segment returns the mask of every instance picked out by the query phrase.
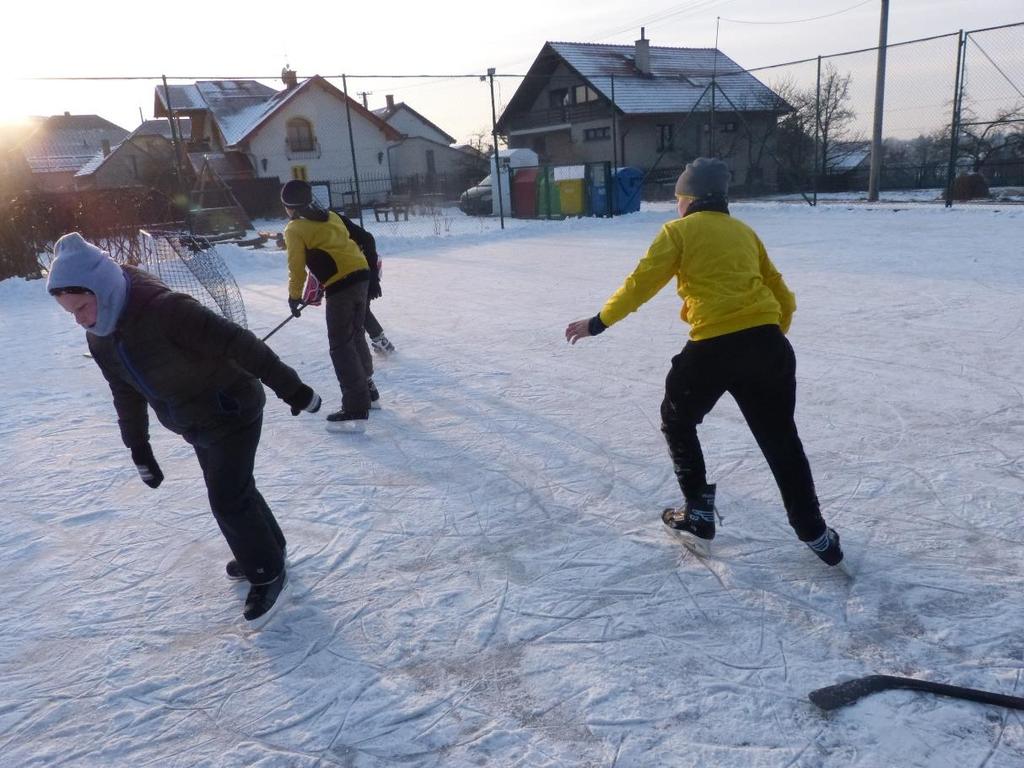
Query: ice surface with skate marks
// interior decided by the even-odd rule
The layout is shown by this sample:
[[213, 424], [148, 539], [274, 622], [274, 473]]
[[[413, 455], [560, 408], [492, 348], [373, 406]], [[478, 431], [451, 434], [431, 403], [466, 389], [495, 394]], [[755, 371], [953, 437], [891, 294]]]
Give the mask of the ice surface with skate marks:
[[[1021, 208], [738, 204], [732, 213], [755, 227], [799, 301], [789, 337], [798, 356], [797, 422], [828, 523], [839, 530], [855, 581], [825, 566], [792, 534], [769, 471], [732, 400], [725, 396], [700, 429], [723, 523], [706, 558], [693, 557], [665, 535], [658, 511], [681, 503], [659, 427], [664, 376], [686, 338], [672, 286], [604, 335], [569, 347], [561, 334], [568, 321], [591, 315], [620, 283], [673, 210], [666, 203], [614, 220], [511, 222], [509, 229], [431, 240], [375, 235], [388, 266], [383, 297], [372, 306], [401, 355], [375, 359], [375, 381], [387, 403], [356, 442], [326, 433], [323, 416], [340, 402], [320, 309], [306, 311], [271, 338], [273, 348], [325, 397], [322, 413], [295, 417], [269, 392], [256, 478], [289, 539], [291, 598], [260, 632], [248, 632], [240, 619], [246, 588], [223, 578], [228, 552], [211, 517], [195, 457], [188, 446], [153, 423], [153, 448], [167, 479], [157, 491], [142, 485], [120, 440], [105, 380], [84, 352], [84, 337], [35, 280], [0, 282], [0, 323], [7, 374], [0, 392], [0, 567], [6, 594], [0, 610], [0, 754], [4, 765], [210, 765], [294, 768], [422, 766], [627, 766], [1008, 768], [1024, 764], [1024, 727], [1016, 713], [907, 691], [888, 691], [824, 717], [807, 699], [808, 690], [873, 672], [916, 676], [1006, 693], [1020, 693], [1024, 651], [1024, 520], [1019, 513], [1024, 487], [1024, 262]], [[219, 246], [241, 286], [251, 330], [264, 333], [282, 320], [287, 273], [283, 253]]]

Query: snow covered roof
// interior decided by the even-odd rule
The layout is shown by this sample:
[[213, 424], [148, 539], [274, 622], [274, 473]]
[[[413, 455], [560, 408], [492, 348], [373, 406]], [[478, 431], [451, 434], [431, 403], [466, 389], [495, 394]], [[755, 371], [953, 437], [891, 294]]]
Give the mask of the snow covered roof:
[[[158, 117], [168, 115], [167, 97], [169, 97], [173, 111], [177, 113], [185, 111], [208, 111], [213, 117], [224, 137], [225, 146], [232, 147], [244, 141], [281, 107], [313, 84], [319, 85], [340, 98], [345, 98], [343, 93], [320, 76], [314, 75], [294, 87], [279, 91], [252, 80], [233, 80], [199, 81], [192, 85], [174, 85], [165, 90], [163, 85], [157, 86], [155, 112]], [[350, 98], [350, 108], [368, 119], [392, 138], [400, 138], [399, 134], [375, 115]]]
[[634, 46], [567, 42], [547, 42], [534, 62], [527, 76], [501, 117], [528, 109], [540, 91], [548, 85], [548, 78], [562, 61], [605, 99], [612, 101], [612, 83], [614, 79], [614, 102], [620, 113], [628, 115], [660, 114], [710, 110], [711, 101], [709, 87], [714, 77], [718, 87], [715, 97], [718, 109], [788, 111], [788, 106], [769, 88], [718, 49], [698, 48], [649, 47], [650, 73], [646, 74], [637, 69]]
[[42, 119], [37, 128], [21, 145], [23, 155], [33, 173], [51, 173], [76, 171], [101, 154], [105, 145], [109, 148], [115, 146], [128, 135], [128, 131], [96, 115], [72, 115], [66, 114]]
[[[130, 137], [158, 135], [170, 140], [172, 139], [171, 128], [167, 119], [155, 119], [144, 121], [131, 132]], [[178, 128], [181, 133], [181, 138], [188, 140], [191, 134], [191, 120], [187, 117], [177, 117]]]

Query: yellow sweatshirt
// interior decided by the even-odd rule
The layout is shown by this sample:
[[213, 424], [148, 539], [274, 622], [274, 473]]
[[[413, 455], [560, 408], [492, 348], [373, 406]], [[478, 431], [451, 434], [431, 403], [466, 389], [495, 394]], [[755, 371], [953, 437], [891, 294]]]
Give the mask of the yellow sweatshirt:
[[777, 324], [787, 333], [796, 305], [795, 298], [770, 260], [762, 242], [749, 226], [725, 213], [703, 211], [666, 223], [635, 269], [601, 309], [600, 318], [608, 327], [636, 310], [661, 290], [673, 276], [677, 282], [677, 294], [684, 300], [680, 318], [691, 326], [690, 337], [694, 341], [711, 338], [765, 324]]
[[325, 288], [360, 270], [368, 270], [368, 264], [362, 252], [350, 236], [344, 223], [336, 213], [329, 212], [327, 221], [315, 221], [303, 218], [292, 219], [286, 226], [283, 234], [287, 250], [289, 277], [288, 294], [290, 299], [298, 299], [302, 297], [307, 267]]

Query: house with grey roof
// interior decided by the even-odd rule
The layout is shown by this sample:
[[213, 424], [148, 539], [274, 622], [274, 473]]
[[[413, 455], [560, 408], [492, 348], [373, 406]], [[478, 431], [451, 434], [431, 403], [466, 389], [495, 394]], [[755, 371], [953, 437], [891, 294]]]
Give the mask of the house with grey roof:
[[560, 165], [607, 161], [619, 166], [677, 169], [698, 155], [717, 155], [731, 166], [734, 186], [775, 177], [770, 143], [780, 116], [792, 109], [776, 93], [718, 49], [654, 47], [642, 36], [633, 46], [566, 42], [546, 42], [498, 121], [498, 129], [512, 148], [527, 147], [537, 152], [542, 162]]
[[[77, 171], [73, 180], [77, 189], [111, 189], [133, 187], [147, 187], [172, 192], [177, 188], [177, 171], [171, 125], [167, 120], [146, 120], [107, 153], [99, 153]], [[177, 131], [186, 143], [190, 137], [190, 122], [186, 117], [178, 120]]]
[[192, 84], [155, 87], [155, 117], [190, 118], [191, 131], [188, 140], [183, 142], [195, 174], [214, 170], [223, 181], [262, 178], [284, 181], [295, 178], [316, 181], [344, 180], [354, 176], [350, 134], [355, 148], [355, 168], [359, 175], [389, 173], [387, 150], [389, 143], [400, 138], [400, 133], [318, 74], [299, 82], [296, 73], [286, 68], [282, 73], [283, 90], [277, 90], [254, 80], [198, 81]]
[[128, 131], [96, 115], [73, 115], [66, 112], [62, 115], [36, 119], [36, 127], [20, 145], [18, 149], [30, 169], [33, 187], [40, 191], [59, 191], [75, 189], [74, 177], [81, 168], [95, 159], [106, 155], [128, 135]]
[[395, 103], [393, 95], [387, 94], [385, 107], [373, 111], [376, 115], [401, 134], [400, 138], [389, 145], [388, 152], [392, 178], [401, 186], [408, 188], [415, 186], [422, 190], [445, 193], [452, 198], [478, 180], [487, 172], [487, 159], [474, 150], [452, 146], [457, 140], [403, 101]]

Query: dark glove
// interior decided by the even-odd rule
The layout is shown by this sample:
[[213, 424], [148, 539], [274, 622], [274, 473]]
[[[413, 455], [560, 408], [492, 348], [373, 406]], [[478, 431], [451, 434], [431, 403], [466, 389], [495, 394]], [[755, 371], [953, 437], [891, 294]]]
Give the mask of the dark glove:
[[297, 416], [300, 412], [304, 410], [311, 413], [315, 413], [321, 408], [321, 398], [307, 385], [301, 384], [299, 388], [289, 396], [282, 398], [290, 407], [292, 416]]
[[131, 448], [131, 457], [144, 483], [151, 488], [156, 488], [162, 483], [164, 476], [153, 454], [151, 447], [149, 443], [145, 443]]
[[301, 309], [303, 308], [304, 304], [301, 299], [288, 299], [288, 305], [290, 310], [293, 317], [297, 318], [301, 316]]

